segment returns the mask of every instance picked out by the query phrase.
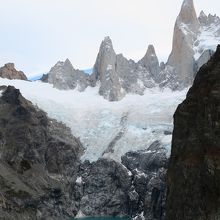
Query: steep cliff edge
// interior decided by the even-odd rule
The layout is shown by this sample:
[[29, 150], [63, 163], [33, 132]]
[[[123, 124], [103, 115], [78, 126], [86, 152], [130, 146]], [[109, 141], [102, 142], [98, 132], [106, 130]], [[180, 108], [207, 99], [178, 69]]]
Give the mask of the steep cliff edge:
[[192, 87], [188, 92], [186, 100], [178, 106], [174, 116], [174, 127], [171, 156], [167, 175], [168, 186], [167, 207], [166, 211], [167, 213], [166, 220], [213, 220], [220, 219], [220, 131], [220, 45], [217, 50], [209, 62], [202, 67], [197, 74]]
[[75, 181], [79, 165], [79, 158], [83, 152], [83, 148], [78, 140], [71, 135], [71, 131], [66, 126], [51, 119], [47, 118], [46, 113], [36, 108], [20, 94], [20, 91], [11, 86], [0, 86], [1, 93], [0, 102], [0, 215], [2, 219], [68, 219], [75, 216], [77, 212], [74, 201], [72, 200], [71, 185]]

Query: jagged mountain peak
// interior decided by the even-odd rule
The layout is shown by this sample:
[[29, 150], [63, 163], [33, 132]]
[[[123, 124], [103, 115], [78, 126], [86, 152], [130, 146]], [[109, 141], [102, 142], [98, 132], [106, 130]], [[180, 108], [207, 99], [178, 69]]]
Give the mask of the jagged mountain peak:
[[199, 23], [195, 9], [193, 0], [184, 0], [179, 14], [177, 19], [177, 23], [181, 23], [190, 25], [193, 32], [194, 30], [194, 32], [198, 31], [199, 27]]
[[113, 49], [113, 44], [111, 38], [108, 36], [106, 36], [102, 42], [100, 48], [100, 49], [104, 48], [105, 49]]
[[104, 37], [104, 40], [102, 41], [108, 42], [112, 42], [110, 37], [108, 36]]
[[[112, 101], [119, 100], [127, 93], [143, 94], [143, 91], [147, 88], [151, 88], [157, 85], [161, 87], [168, 87], [175, 90], [184, 88], [192, 84], [196, 72], [210, 57], [216, 46], [219, 41], [220, 35], [220, 19], [215, 15], [206, 15], [202, 10], [197, 18], [193, 0], [184, 0], [180, 11], [175, 23], [173, 39], [173, 44], [171, 53], [166, 64], [162, 62], [160, 66], [154, 46], [150, 44], [143, 58], [136, 63], [135, 61], [126, 59], [122, 54], [116, 54], [111, 38], [107, 36], [102, 40], [99, 49], [95, 64], [94, 63], [92, 74], [89, 76], [79, 71], [74, 69], [68, 58], [65, 62], [58, 62], [49, 74], [53, 80], [43, 80], [55, 84], [59, 84], [59, 88], [68, 89], [74, 89], [79, 87], [78, 85], [79, 78], [83, 83], [83, 89], [88, 86], [95, 87], [99, 87], [99, 94], [105, 98]], [[72, 84], [69, 80], [72, 79]], [[64, 84], [67, 86], [60, 86]]]
[[199, 15], [199, 17], [207, 17], [207, 16], [203, 10], [202, 10]]
[[146, 55], [148, 54], [151, 55], [156, 55], [154, 46], [153, 46], [151, 43], [148, 47]]
[[84, 72], [74, 68], [72, 64], [68, 58], [64, 61], [65, 62], [61, 61], [57, 62], [54, 67], [52, 67], [48, 74], [43, 76], [42, 79], [42, 81], [47, 82], [53, 84], [53, 85], [55, 88], [67, 90], [72, 89], [76, 89], [76, 88], [80, 91], [84, 91], [87, 87], [88, 85], [87, 76]]
[[194, 6], [194, 4], [193, 0], [184, 0], [182, 6], [183, 7], [190, 7]]
[[69, 59], [68, 58], [64, 61], [58, 61], [55, 65], [54, 67], [69, 66], [73, 67], [73, 66]]
[[205, 11], [201, 11], [198, 18], [199, 21], [202, 26], [209, 26], [215, 24], [213, 25], [218, 26], [220, 23], [220, 18], [215, 14], [216, 15], [209, 14], [207, 15], [203, 12]]
[[67, 58], [64, 63], [66, 65], [71, 65], [72, 67], [72, 64], [68, 58]]
[[154, 46], [151, 44], [150, 44], [147, 49], [147, 51], [145, 55], [141, 60], [141, 61], [144, 66], [148, 65], [150, 60], [155, 59], [157, 59], [158, 61]]
[[194, 75], [195, 64], [193, 47], [192, 46], [195, 41], [200, 30], [200, 23], [197, 17], [196, 12], [194, 6], [193, 0], [184, 0], [179, 14], [175, 23], [173, 39], [172, 51], [169, 57], [168, 61], [168, 65], [174, 68], [174, 74], [177, 78], [177, 80], [183, 88], [191, 84], [193, 79]]

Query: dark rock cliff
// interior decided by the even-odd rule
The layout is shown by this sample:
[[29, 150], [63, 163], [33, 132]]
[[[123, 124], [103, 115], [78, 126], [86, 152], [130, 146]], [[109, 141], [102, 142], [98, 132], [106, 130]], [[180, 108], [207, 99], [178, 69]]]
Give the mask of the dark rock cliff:
[[83, 152], [83, 148], [78, 140], [71, 135], [71, 131], [66, 126], [51, 119], [47, 118], [46, 114], [32, 105], [32, 103], [23, 98], [19, 91], [13, 87], [1, 86], [0, 109], [0, 213], [1, 219], [67, 219], [76, 215], [77, 211], [75, 204], [72, 198], [72, 183], [75, 182], [78, 169], [80, 163], [79, 158]]
[[192, 87], [189, 91], [184, 102], [178, 106], [174, 116], [174, 128], [172, 144], [172, 150], [167, 177], [168, 190], [166, 212], [167, 213], [166, 220], [215, 220], [220, 219], [220, 47], [219, 45], [216, 52], [212, 57], [210, 61], [201, 68], [197, 74]]

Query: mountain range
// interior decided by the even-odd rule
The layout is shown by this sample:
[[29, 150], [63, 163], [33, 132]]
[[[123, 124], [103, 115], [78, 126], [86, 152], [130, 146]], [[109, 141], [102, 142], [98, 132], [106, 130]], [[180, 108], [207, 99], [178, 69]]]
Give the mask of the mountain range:
[[172, 50], [167, 62], [159, 63], [155, 50], [153, 45], [149, 45], [145, 55], [137, 63], [124, 57], [123, 54], [116, 54], [110, 37], [106, 37], [101, 43], [91, 76], [82, 71], [74, 69], [68, 58], [65, 62], [59, 62], [53, 67], [47, 75], [42, 78], [43, 81], [53, 84], [55, 88], [67, 90], [72, 89], [77, 89], [82, 92], [88, 87], [99, 87], [99, 94], [109, 101], [120, 101], [127, 93], [143, 95], [146, 89], [157, 87], [162, 88], [169, 88], [173, 90], [181, 90], [191, 85], [196, 73], [202, 65], [208, 61], [215, 50], [217, 45], [220, 40], [220, 18], [215, 15], [206, 15], [202, 10], [198, 17], [194, 7], [193, 0], [184, 0], [179, 14], [176, 20], [174, 29]]
[[[219, 198], [215, 194], [219, 189], [219, 162], [217, 158], [219, 142], [219, 78], [220, 48], [214, 53], [220, 40], [220, 18], [215, 15], [205, 15], [203, 11], [197, 17], [192, 0], [184, 0], [174, 28], [172, 51], [166, 63], [159, 63], [154, 46], [149, 44], [145, 55], [137, 62], [130, 60], [115, 52], [110, 37], [105, 37], [102, 42], [91, 74], [86, 74], [85, 71], [75, 69], [69, 59], [57, 62], [40, 80], [32, 82], [28, 80], [24, 73], [16, 70], [14, 64], [8, 63], [0, 69], [0, 149], [0, 215], [5, 219], [68, 219], [72, 217], [95, 216], [127, 216], [136, 220], [165, 220], [167, 212], [168, 220], [177, 219], [185, 220], [218, 219]], [[174, 119], [174, 131], [173, 128], [173, 113], [177, 107]], [[207, 209], [203, 208], [206, 204], [205, 198], [208, 202]], [[194, 83], [192, 87], [186, 96], [187, 90]]]

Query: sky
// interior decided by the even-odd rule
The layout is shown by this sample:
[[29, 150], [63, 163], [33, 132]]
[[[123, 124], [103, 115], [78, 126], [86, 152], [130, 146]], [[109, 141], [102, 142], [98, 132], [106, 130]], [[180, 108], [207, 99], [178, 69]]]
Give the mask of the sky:
[[[93, 67], [101, 42], [105, 36], [110, 36], [116, 53], [122, 53], [125, 57], [133, 59], [137, 61], [143, 57], [149, 44], [153, 44], [156, 50], [159, 60], [166, 62], [172, 46], [172, 39], [174, 24], [182, 4], [182, 0], [79, 0], [0, 0], [0, 67], [9, 62], [13, 62], [18, 70], [24, 71], [27, 76], [48, 72], [57, 61], [69, 58], [75, 68], [80, 69], [87, 69]], [[194, 0], [194, 4], [198, 14], [202, 9], [206, 13], [216, 14], [220, 16], [220, 0]]]

